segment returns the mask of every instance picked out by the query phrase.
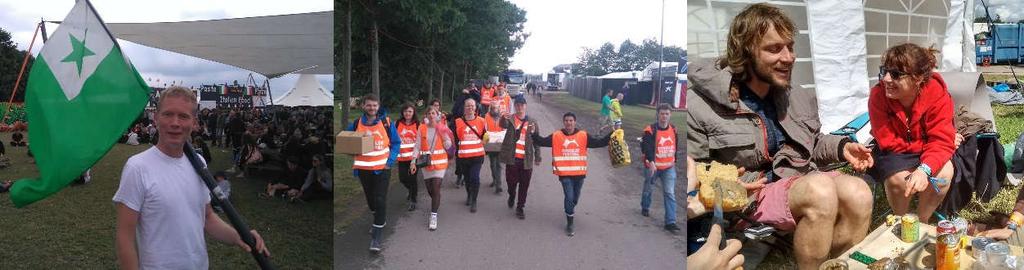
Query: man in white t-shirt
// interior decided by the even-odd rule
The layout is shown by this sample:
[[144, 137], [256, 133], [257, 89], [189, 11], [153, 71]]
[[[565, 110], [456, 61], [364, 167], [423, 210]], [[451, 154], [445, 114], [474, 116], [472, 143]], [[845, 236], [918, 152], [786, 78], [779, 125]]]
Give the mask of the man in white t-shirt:
[[[183, 146], [190, 137], [195, 119], [196, 98], [191, 91], [180, 87], [171, 87], [163, 92], [159, 101], [155, 119], [160, 139], [157, 145], [130, 158], [123, 169], [120, 186], [113, 198], [117, 213], [116, 248], [120, 269], [208, 269], [208, 260], [204, 232], [220, 242], [239, 246], [248, 253], [252, 249], [241, 238], [236, 230], [214, 213], [210, 205], [209, 191], [184, 155]], [[253, 230], [257, 250], [270, 256], [259, 234]]]

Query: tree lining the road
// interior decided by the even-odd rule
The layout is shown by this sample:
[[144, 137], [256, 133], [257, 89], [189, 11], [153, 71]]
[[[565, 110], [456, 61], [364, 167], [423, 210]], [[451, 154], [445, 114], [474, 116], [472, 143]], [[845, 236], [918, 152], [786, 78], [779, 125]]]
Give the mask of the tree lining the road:
[[[583, 48], [583, 52], [578, 56], [578, 61], [572, 64], [572, 71], [575, 75], [590, 76], [600, 76], [615, 72], [634, 71], [642, 70], [649, 64], [659, 60], [659, 44], [653, 37], [645, 40], [640, 44], [636, 44], [628, 39], [624, 41], [619, 45], [618, 50], [610, 41], [595, 49], [591, 48]], [[668, 46], [664, 48], [664, 58], [666, 62], [670, 62], [679, 61], [683, 53], [683, 48], [675, 46]]]
[[[469, 79], [490, 77], [507, 68], [509, 60], [524, 43], [529, 34], [524, 32], [526, 12], [513, 4], [502, 0], [446, 0], [430, 1], [408, 0], [335, 0], [336, 16], [335, 33], [342, 33], [341, 38], [335, 40], [335, 61], [339, 66], [335, 88], [340, 90], [336, 97], [344, 101], [349, 97], [372, 93], [382, 96], [384, 105], [393, 105], [418, 99], [428, 100], [442, 96], [443, 103], [447, 105], [454, 90], [461, 89]], [[343, 85], [346, 77], [350, 78], [350, 86]], [[350, 63], [351, 71], [346, 70], [345, 63]], [[344, 34], [350, 29], [350, 37]], [[350, 44], [343, 44], [350, 39]]]

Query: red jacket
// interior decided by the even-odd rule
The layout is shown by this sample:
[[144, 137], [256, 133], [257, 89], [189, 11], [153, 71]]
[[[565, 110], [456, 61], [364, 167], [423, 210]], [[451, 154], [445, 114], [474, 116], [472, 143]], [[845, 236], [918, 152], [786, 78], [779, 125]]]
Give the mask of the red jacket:
[[[906, 112], [897, 100], [886, 98], [884, 89], [880, 84], [876, 84], [870, 91], [869, 104], [869, 116], [872, 129], [871, 132], [881, 150], [887, 152], [920, 154], [922, 163], [927, 165], [932, 169], [933, 175], [938, 173], [946, 162], [950, 160], [955, 149], [954, 144], [954, 136], [955, 132], [953, 102], [948, 92], [947, 87], [940, 75], [933, 72], [912, 107], [909, 129]], [[908, 129], [910, 133], [908, 141]]]

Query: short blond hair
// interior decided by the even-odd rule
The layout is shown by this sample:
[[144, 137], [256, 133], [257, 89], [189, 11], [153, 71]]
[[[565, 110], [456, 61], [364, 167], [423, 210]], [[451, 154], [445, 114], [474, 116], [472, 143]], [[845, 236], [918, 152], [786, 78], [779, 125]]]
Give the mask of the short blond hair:
[[[183, 98], [194, 105], [198, 105], [198, 101], [194, 93], [190, 90], [186, 88], [179, 86], [172, 86], [167, 88], [160, 93], [159, 99], [157, 103], [157, 111], [160, 111], [164, 100], [168, 98], [173, 97]], [[190, 110], [194, 116], [196, 114], [196, 110]]]

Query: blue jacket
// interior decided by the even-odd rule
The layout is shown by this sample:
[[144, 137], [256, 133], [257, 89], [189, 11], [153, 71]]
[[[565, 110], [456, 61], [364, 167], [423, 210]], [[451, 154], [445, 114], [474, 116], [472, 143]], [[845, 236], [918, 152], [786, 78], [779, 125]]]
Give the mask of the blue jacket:
[[[386, 168], [390, 168], [393, 167], [400, 149], [401, 141], [394, 126], [386, 122], [384, 126], [387, 131], [389, 139], [390, 149], [389, 156], [386, 162]], [[365, 113], [360, 118], [352, 122], [345, 131], [356, 131], [356, 126], [358, 120], [365, 126], [375, 125], [379, 121], [386, 118], [386, 113], [380, 113], [372, 119], [369, 119]], [[383, 170], [380, 170], [372, 172], [375, 174], [379, 174], [383, 172]], [[358, 177], [358, 173], [357, 170], [353, 170], [353, 175]]]

